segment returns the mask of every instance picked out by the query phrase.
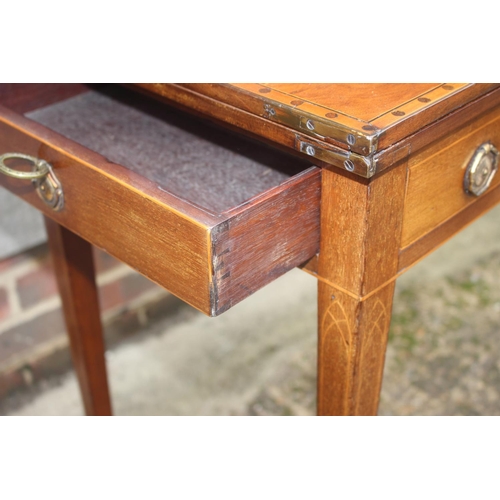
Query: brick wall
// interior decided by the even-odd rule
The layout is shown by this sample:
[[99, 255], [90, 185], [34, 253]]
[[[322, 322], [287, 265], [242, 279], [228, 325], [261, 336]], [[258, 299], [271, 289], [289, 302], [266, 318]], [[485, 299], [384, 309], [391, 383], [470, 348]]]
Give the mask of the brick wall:
[[[0, 398], [23, 385], [28, 385], [58, 365], [69, 363], [68, 343], [52, 264], [47, 245], [43, 244], [29, 251], [0, 261]], [[100, 250], [94, 249], [99, 295], [103, 322], [106, 328], [115, 323], [143, 325], [147, 322], [148, 308], [157, 305], [167, 298], [167, 292], [120, 262]]]

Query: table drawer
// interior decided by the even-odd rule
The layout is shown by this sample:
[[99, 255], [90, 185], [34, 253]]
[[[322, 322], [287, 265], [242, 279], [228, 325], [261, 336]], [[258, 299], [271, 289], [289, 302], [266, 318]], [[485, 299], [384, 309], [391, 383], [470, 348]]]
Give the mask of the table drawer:
[[[46, 205], [30, 182], [0, 175], [0, 183], [51, 218], [124, 262], [206, 314], [215, 316], [314, 255], [319, 247], [320, 170], [298, 159], [234, 135], [128, 90], [113, 87], [81, 91], [73, 98], [62, 92], [63, 99], [30, 111], [24, 116], [14, 109], [0, 108], [0, 154], [16, 152], [42, 159], [49, 163], [63, 190], [64, 204], [59, 211]], [[26, 161], [8, 160], [10, 168], [27, 169]], [[9, 92], [0, 92], [0, 97], [10, 106]]]
[[444, 139], [437, 140], [410, 157], [408, 163], [408, 176], [407, 193], [405, 198], [404, 219], [402, 238], [402, 248], [407, 247], [437, 228], [445, 222], [482, 198], [500, 183], [499, 173], [493, 178], [487, 191], [478, 197], [466, 193], [464, 189], [464, 178], [467, 167], [477, 149], [484, 143], [490, 143], [500, 149], [500, 107], [496, 107], [448, 134]]

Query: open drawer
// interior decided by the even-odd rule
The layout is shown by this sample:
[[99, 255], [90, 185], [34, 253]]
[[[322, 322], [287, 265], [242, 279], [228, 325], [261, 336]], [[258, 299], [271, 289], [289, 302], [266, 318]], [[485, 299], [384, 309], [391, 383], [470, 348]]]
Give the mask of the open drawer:
[[[314, 255], [319, 247], [320, 170], [298, 159], [233, 134], [127, 89], [115, 86], [91, 89], [84, 86], [6, 86], [0, 89], [0, 153], [19, 153], [46, 160], [63, 188], [63, 206], [56, 211], [44, 202], [32, 182], [0, 175], [0, 184], [70, 230], [124, 262], [204, 313], [215, 316]], [[12, 169], [31, 170], [30, 162], [13, 159], [4, 161]]]

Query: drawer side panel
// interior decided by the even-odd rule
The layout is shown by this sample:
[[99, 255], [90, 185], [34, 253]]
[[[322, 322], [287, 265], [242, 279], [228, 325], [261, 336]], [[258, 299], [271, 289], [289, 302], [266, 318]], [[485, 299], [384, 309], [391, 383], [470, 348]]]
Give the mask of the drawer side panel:
[[213, 284], [214, 306], [212, 313], [215, 317], [264, 286], [316, 254], [319, 250], [320, 214], [321, 169], [313, 168], [288, 181], [275, 190], [251, 201], [248, 205], [226, 214], [231, 218], [213, 232], [213, 246], [214, 280]]

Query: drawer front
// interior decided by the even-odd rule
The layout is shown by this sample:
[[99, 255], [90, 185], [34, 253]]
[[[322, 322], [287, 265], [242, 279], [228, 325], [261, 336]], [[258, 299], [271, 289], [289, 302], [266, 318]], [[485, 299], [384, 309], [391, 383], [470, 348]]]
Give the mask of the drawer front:
[[17, 152], [43, 159], [49, 163], [62, 186], [64, 194], [64, 207], [56, 212], [41, 200], [31, 182], [0, 175], [0, 184], [35, 207], [46, 215], [127, 264], [206, 314], [217, 315], [276, 278], [314, 255], [319, 248], [319, 220], [320, 170], [315, 167], [303, 172], [221, 214], [209, 213], [190, 201], [159, 188], [157, 182], [106, 159], [102, 152], [96, 153], [29, 119], [3, 107], [0, 111], [0, 153]]
[[500, 183], [500, 174], [495, 175], [487, 191], [478, 197], [464, 193], [464, 178], [467, 167], [477, 148], [488, 141], [500, 149], [500, 106], [475, 119], [459, 129], [452, 132], [444, 139], [433, 143], [409, 158], [407, 191], [405, 202], [402, 238], [402, 247], [406, 248], [463, 210], [479, 201]]
[[[43, 159], [51, 164], [64, 192], [64, 208], [59, 211], [52, 210], [39, 197], [30, 182], [0, 175], [0, 183], [14, 194], [19, 196], [49, 217], [124, 262], [201, 310], [205, 309], [209, 298], [208, 277], [207, 226], [175, 209], [167, 196], [160, 198], [152, 186], [148, 186], [146, 181], [114, 165], [107, 164], [99, 155], [70, 144], [67, 140], [22, 117], [6, 111], [0, 114], [0, 152], [19, 152]], [[171, 265], [183, 261], [185, 266]]]

